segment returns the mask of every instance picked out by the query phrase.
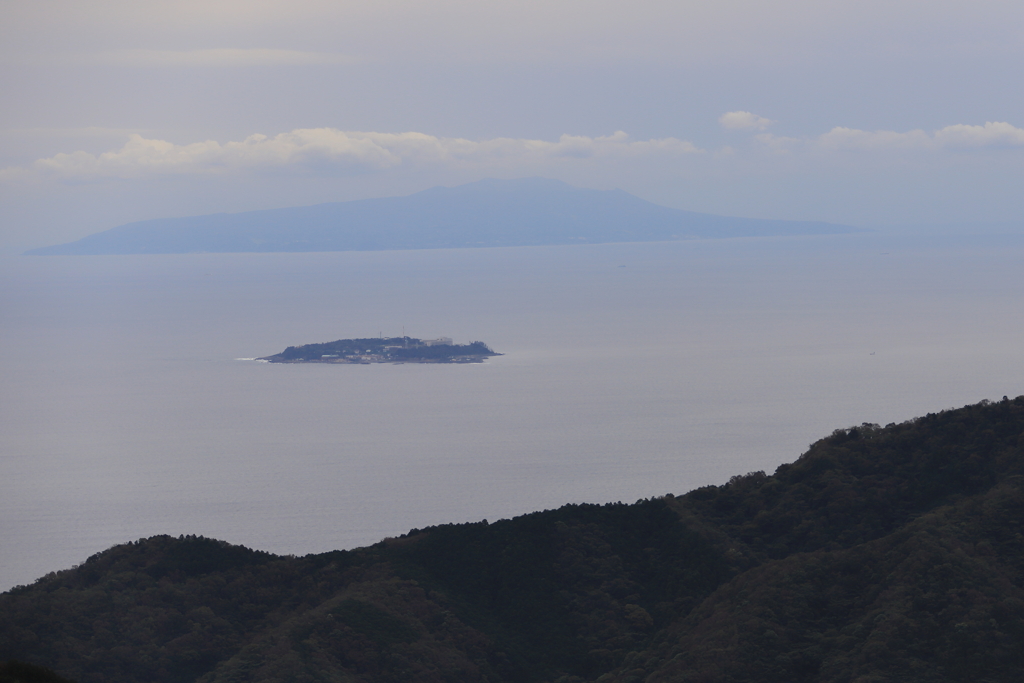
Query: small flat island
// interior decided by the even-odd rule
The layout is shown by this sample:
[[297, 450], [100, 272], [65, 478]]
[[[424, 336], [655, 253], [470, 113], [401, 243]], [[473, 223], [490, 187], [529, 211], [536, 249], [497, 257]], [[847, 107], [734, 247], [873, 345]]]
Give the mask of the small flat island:
[[475, 341], [468, 344], [454, 344], [452, 339], [444, 337], [431, 340], [423, 340], [409, 337], [387, 338], [344, 339], [330, 342], [287, 347], [283, 352], [256, 360], [277, 363], [330, 363], [339, 364], [405, 363], [481, 363], [486, 357], [502, 355], [493, 351], [488, 345], [480, 341]]

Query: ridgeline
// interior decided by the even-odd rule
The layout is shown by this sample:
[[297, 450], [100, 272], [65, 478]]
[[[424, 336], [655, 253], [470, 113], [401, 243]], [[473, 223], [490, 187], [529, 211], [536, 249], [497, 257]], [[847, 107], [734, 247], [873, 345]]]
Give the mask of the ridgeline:
[[798, 683], [1018, 681], [1024, 668], [1024, 397], [946, 411], [884, 428], [869, 424], [836, 431], [770, 476], [760, 472], [734, 477], [727, 484], [625, 504], [569, 505], [512, 519], [420, 529], [370, 547], [301, 557], [281, 557], [202, 537], [155, 537], [111, 548], [70, 569], [0, 595], [0, 658], [27, 661], [82, 683], [278, 681], [325, 681], [635, 683], [703, 682]]
[[61, 255], [356, 251], [568, 245], [794, 235], [830, 235], [860, 232], [859, 228], [822, 222], [740, 218], [691, 212], [657, 205], [620, 190], [606, 191], [579, 188], [543, 177], [512, 180], [487, 179], [455, 187], [435, 187], [413, 195], [224, 214], [146, 220], [123, 225], [65, 244], [40, 247], [25, 253], [35, 255]]

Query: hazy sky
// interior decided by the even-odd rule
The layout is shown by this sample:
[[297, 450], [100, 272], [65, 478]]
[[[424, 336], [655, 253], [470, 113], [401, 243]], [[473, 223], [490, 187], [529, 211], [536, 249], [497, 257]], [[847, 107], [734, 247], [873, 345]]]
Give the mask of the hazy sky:
[[594, 188], [621, 188], [658, 203], [692, 210], [757, 217], [819, 219], [869, 226], [908, 222], [1019, 221], [1024, 214], [1024, 2], [996, 0], [809, 0], [749, 1], [460, 0], [347, 2], [342, 0], [0, 0], [0, 249], [26, 248], [73, 239], [132, 220], [393, 195], [488, 177], [546, 176]]

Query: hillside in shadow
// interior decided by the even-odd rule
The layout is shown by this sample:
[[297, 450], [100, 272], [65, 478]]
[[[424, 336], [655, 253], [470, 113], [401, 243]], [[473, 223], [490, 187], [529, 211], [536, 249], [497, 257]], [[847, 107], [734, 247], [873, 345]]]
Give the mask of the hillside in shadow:
[[285, 558], [202, 537], [155, 537], [107, 549], [77, 566], [0, 595], [0, 658], [28, 661], [80, 682], [360, 681], [625, 683], [716, 682], [1018, 681], [1024, 661], [1024, 397], [973, 405], [883, 427], [868, 424], [836, 431], [770, 476], [758, 471], [681, 495], [605, 505], [572, 505], [505, 520], [423, 528], [364, 549]]

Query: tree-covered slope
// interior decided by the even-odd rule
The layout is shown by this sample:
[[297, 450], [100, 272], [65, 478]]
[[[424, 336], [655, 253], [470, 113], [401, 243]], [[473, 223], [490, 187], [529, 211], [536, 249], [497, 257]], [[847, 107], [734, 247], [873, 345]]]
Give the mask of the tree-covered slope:
[[259, 359], [271, 362], [347, 362], [370, 359], [374, 362], [406, 362], [413, 361], [455, 362], [468, 359], [482, 360], [487, 357], [499, 355], [483, 342], [475, 341], [465, 344], [452, 344], [449, 340], [432, 340], [427, 343], [420, 339], [409, 337], [399, 337], [387, 338], [370, 338], [342, 339], [331, 342], [291, 346], [279, 353]]
[[770, 477], [758, 472], [733, 478], [727, 485], [627, 504], [573, 505], [507, 520], [428, 528], [366, 548], [297, 558], [272, 556], [200, 537], [157, 537], [109, 549], [79, 566], [0, 595], [0, 659], [28, 660], [83, 683], [90, 681], [513, 681], [650, 681], [830, 681], [1017, 681], [1024, 660], [1024, 397], [962, 408], [883, 428], [871, 425], [836, 431]]

